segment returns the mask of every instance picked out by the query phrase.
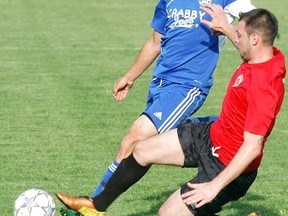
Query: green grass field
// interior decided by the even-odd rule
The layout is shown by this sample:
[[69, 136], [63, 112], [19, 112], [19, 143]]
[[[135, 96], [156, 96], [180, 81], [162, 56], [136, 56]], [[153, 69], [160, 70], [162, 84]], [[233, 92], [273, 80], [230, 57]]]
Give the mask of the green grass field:
[[[114, 81], [124, 74], [135, 58], [143, 42], [151, 33], [150, 23], [157, 0], [150, 1], [118, 0], [52, 0], [48, 1], [30, 0], [0, 0], [0, 98], [1, 102], [0, 117], [0, 161], [1, 165], [0, 184], [0, 215], [11, 216], [13, 204], [18, 195], [25, 190], [37, 187], [46, 190], [54, 197], [58, 210], [60, 206], [53, 193], [59, 190], [72, 195], [89, 195], [107, 167], [114, 157], [119, 142], [132, 122], [136, 119], [145, 106], [147, 90], [153, 68], [152, 66], [135, 84], [129, 96], [124, 102], [118, 103], [112, 97], [112, 88]], [[288, 176], [287, 159], [288, 151], [286, 147], [288, 134], [288, 105], [287, 96], [273, 132], [267, 144], [263, 163], [256, 181], [244, 199], [227, 205], [221, 214], [225, 216], [241, 216], [259, 209], [263, 216], [288, 216]], [[147, 216], [156, 215], [159, 207], [172, 192], [194, 175], [194, 170], [174, 167], [154, 166], [146, 176], [111, 205], [107, 215], [126, 216]], [[197, 115], [218, 114], [229, 77], [241, 60], [231, 44], [227, 43], [220, 59], [215, 75], [215, 84], [207, 101]], [[278, 17], [280, 26], [280, 36], [275, 45], [288, 55], [288, 17], [286, 12], [288, 1], [278, 1], [282, 4], [269, 0], [253, 0], [256, 6], [270, 9]]]

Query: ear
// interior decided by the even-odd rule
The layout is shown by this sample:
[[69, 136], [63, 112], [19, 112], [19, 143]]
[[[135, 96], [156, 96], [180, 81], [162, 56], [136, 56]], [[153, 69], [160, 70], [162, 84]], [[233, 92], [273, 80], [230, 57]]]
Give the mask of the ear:
[[250, 40], [252, 45], [255, 46], [259, 43], [260, 39], [259, 35], [254, 33], [255, 34], [253, 34], [250, 36]]

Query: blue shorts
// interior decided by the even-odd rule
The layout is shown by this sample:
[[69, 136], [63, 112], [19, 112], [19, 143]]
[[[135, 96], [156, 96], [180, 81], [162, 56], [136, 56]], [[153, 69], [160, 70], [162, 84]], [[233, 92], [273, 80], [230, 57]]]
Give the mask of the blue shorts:
[[148, 96], [147, 101], [146, 108], [143, 113], [145, 115], [151, 120], [157, 129], [160, 134], [176, 127], [199, 109], [207, 98], [207, 94], [202, 92], [199, 88], [185, 85], [161, 79], [154, 77], [151, 82]]

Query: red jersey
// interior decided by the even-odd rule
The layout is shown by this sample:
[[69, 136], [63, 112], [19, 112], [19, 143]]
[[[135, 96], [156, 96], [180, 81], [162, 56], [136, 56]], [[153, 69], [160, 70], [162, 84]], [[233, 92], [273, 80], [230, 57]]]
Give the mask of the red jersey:
[[[264, 136], [264, 142], [266, 142], [267, 138], [270, 134], [283, 101], [285, 88], [284, 85], [284, 79], [286, 75], [285, 61], [284, 56], [280, 51], [274, 48], [274, 57], [271, 59], [263, 63], [251, 64], [245, 61], [241, 64], [232, 77], [228, 86], [226, 95], [222, 104], [222, 109], [218, 120], [212, 124], [210, 134], [214, 149], [219, 156], [219, 160], [225, 165], [228, 165], [238, 151], [244, 140], [244, 131]], [[253, 161], [245, 171], [246, 172], [250, 172], [256, 169], [260, 164], [262, 159], [264, 144], [260, 155]]]

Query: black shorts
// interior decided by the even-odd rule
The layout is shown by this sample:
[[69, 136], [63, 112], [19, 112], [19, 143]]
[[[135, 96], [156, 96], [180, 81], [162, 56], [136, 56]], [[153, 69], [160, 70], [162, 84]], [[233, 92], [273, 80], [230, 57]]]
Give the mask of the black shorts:
[[[208, 123], [204, 122], [199, 123], [190, 123], [184, 123], [179, 126], [177, 130], [180, 142], [183, 152], [185, 156], [184, 167], [198, 167], [198, 172], [195, 177], [188, 182], [195, 183], [199, 183], [208, 182], [215, 178], [225, 167], [212, 153], [212, 145], [210, 137], [210, 129], [212, 122]], [[232, 182], [223, 189], [220, 192], [211, 202], [201, 207], [196, 209], [192, 206], [188, 205], [187, 206], [192, 213], [197, 216], [213, 216], [217, 213], [221, 211], [223, 205], [230, 201], [237, 200], [245, 195], [247, 191], [254, 181], [257, 175], [257, 169], [253, 172], [248, 174], [243, 174], [238, 177]], [[181, 188], [181, 194], [193, 190], [186, 185], [185, 183]]]

